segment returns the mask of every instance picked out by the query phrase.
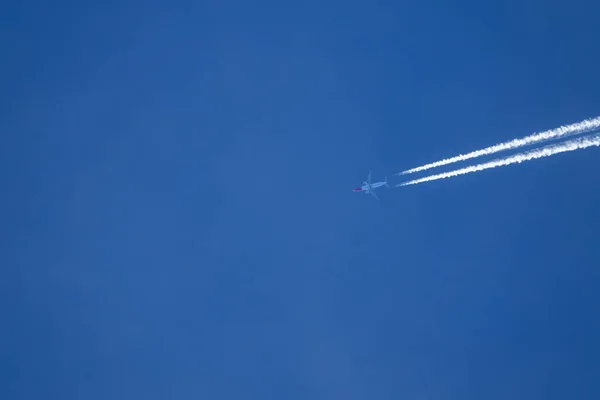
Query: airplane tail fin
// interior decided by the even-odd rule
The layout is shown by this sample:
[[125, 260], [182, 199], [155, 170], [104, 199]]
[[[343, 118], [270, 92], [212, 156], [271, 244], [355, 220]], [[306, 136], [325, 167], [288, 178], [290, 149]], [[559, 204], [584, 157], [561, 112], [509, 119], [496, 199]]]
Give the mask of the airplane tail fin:
[[385, 183], [385, 186], [389, 188], [387, 176], [385, 176], [385, 181], [384, 179]]

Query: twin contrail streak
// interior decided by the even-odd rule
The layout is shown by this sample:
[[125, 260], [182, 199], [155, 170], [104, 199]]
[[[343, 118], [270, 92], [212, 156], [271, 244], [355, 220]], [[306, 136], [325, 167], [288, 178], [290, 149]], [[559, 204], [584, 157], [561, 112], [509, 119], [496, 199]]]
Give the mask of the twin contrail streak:
[[587, 148], [593, 146], [600, 146], [600, 133], [551, 145], [506, 157], [448, 172], [429, 176], [409, 181], [395, 186], [406, 186], [431, 181], [448, 178], [494, 168], [551, 156], [557, 154]]
[[568, 125], [531, 135], [520, 139], [516, 139], [465, 154], [442, 160], [398, 173], [394, 175], [402, 175], [414, 173], [449, 164], [499, 152], [519, 148], [525, 146], [574, 135], [590, 132], [600, 128], [600, 116], [592, 119], [588, 119], [581, 122]]

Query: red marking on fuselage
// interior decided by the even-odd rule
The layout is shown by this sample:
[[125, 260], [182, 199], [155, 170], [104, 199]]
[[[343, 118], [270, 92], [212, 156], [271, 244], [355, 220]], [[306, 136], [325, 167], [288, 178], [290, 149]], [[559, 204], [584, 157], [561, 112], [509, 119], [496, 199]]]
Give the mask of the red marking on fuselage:
[[356, 187], [358, 188], [353, 189], [353, 191], [358, 192], [362, 191], [362, 188], [360, 187]]

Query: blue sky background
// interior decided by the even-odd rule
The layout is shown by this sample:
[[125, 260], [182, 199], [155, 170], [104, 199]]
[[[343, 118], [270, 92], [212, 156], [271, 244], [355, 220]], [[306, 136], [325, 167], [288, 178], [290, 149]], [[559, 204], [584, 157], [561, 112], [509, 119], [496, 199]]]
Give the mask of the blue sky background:
[[117, 2], [15, 2], [2, 5], [0, 20], [3, 54], [0, 105], [2, 200], [1, 365], [1, 399], [520, 399], [597, 399], [600, 395], [600, 284], [598, 149], [583, 150], [515, 166], [414, 186], [379, 190], [381, 201], [351, 192], [372, 168], [375, 180], [388, 174], [393, 185], [403, 180], [391, 174], [460, 153], [600, 115], [597, 3], [577, 1], [414, 1], [410, 2], [308, 1], [300, 3], [258, 1], [147, 2], [128, 0]]

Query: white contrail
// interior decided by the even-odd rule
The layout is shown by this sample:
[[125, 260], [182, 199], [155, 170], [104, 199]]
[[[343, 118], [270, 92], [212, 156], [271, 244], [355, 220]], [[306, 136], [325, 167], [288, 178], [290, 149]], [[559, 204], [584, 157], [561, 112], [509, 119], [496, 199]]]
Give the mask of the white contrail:
[[396, 175], [402, 175], [414, 173], [449, 164], [491, 154], [502, 151], [519, 148], [525, 146], [550, 140], [561, 138], [593, 131], [600, 128], [600, 117], [585, 120], [584, 121], [538, 133], [520, 139], [516, 139], [465, 154], [460, 155], [411, 169], [395, 174]]
[[396, 185], [397, 186], [403, 186], [412, 185], [429, 181], [443, 179], [489, 169], [546, 157], [559, 153], [568, 152], [593, 146], [600, 146], [600, 133], [551, 145], [506, 157], [448, 172], [429, 176]]

